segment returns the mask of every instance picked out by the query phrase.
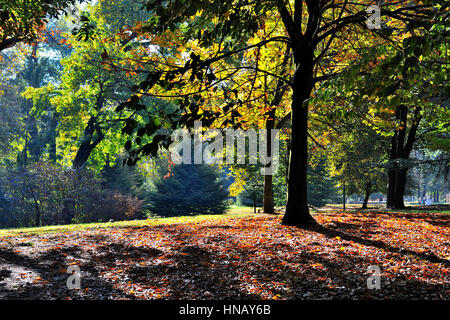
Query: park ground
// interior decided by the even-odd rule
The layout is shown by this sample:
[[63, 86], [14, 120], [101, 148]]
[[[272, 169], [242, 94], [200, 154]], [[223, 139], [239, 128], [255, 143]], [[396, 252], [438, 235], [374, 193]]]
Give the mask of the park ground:
[[[0, 299], [217, 299], [427, 299], [450, 299], [450, 237], [448, 208], [429, 210], [422, 208], [393, 212], [377, 208], [361, 211], [354, 209], [344, 212], [334, 208], [312, 212], [321, 226], [309, 229], [281, 226], [282, 215], [252, 214], [251, 208], [236, 208], [226, 215], [186, 217], [6, 230], [0, 230]], [[81, 272], [81, 289], [67, 289], [67, 268], [76, 264]], [[367, 284], [369, 266], [379, 267], [381, 274], [380, 289], [368, 289]]]

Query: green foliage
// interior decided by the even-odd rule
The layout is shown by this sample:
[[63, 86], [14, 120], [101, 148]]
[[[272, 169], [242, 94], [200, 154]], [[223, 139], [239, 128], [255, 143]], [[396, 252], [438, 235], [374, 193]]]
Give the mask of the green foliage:
[[259, 207], [263, 205], [264, 181], [264, 176], [260, 172], [260, 166], [254, 165], [242, 165], [238, 167], [245, 170], [245, 183], [241, 192], [237, 196], [238, 205], [239, 204], [244, 206]]
[[103, 180], [102, 184], [104, 188], [118, 192], [122, 194], [129, 194], [135, 197], [142, 197], [143, 193], [142, 186], [145, 180], [145, 176], [143, 172], [136, 166], [124, 166], [120, 157], [117, 157], [115, 163], [105, 165], [101, 172], [101, 176]]
[[77, 2], [77, 0], [0, 0], [0, 51], [13, 46], [19, 42], [32, 43], [38, 37], [39, 29], [43, 27], [49, 18], [55, 18], [66, 12], [69, 7]]
[[[65, 169], [48, 162], [38, 162], [25, 168], [11, 169], [7, 172], [3, 172], [0, 177], [0, 185], [2, 189], [3, 204], [8, 203], [7, 209], [2, 209], [2, 220], [5, 224], [0, 227], [19, 227], [59, 224], [78, 222], [105, 221], [110, 219], [123, 220], [139, 217], [140, 208], [142, 204], [139, 200], [128, 195], [124, 195], [114, 191], [103, 189], [100, 177], [93, 172], [85, 169]], [[4, 219], [6, 214], [9, 219]]]
[[336, 181], [332, 177], [330, 173], [329, 167], [325, 158], [321, 157], [316, 160], [314, 164], [308, 166], [308, 203], [314, 207], [321, 207], [328, 203], [332, 203], [336, 202], [337, 194]]
[[[330, 163], [322, 151], [313, 153], [308, 166], [308, 203], [314, 207], [320, 207], [328, 203], [332, 203], [337, 200], [338, 192], [336, 187], [337, 181], [332, 175], [330, 168]], [[257, 206], [262, 206], [263, 202], [264, 182], [264, 176], [260, 174], [260, 167], [253, 165], [242, 165], [238, 168], [246, 173], [240, 178], [243, 182], [242, 190], [237, 197], [239, 204], [247, 206], [254, 206], [255, 201]], [[273, 176], [272, 182], [273, 184], [273, 198], [274, 206], [281, 207], [286, 204], [287, 192], [286, 173], [288, 162], [287, 141], [280, 141], [280, 159], [278, 171]]]
[[101, 17], [105, 25], [109, 26], [109, 34], [113, 36], [117, 30], [132, 29], [138, 23], [143, 22], [149, 19], [150, 15], [147, 11], [142, 9], [145, 0], [99, 0], [96, 5], [92, 10], [93, 16]]
[[219, 170], [215, 167], [208, 165], [204, 165], [184, 164], [172, 166], [165, 161], [161, 160], [156, 174], [151, 180], [146, 198], [149, 202], [150, 211], [154, 214], [161, 216], [171, 216], [205, 214], [222, 214], [226, 212], [228, 205], [227, 201], [228, 193], [220, 176]]
[[[245, 41], [259, 29], [261, 21], [267, 16], [268, 12], [276, 6], [275, 1], [264, 1], [258, 0], [249, 5], [247, 1], [232, 1], [210, 0], [190, 1], [182, 0], [168, 1], [164, 3], [157, 0], [145, 0], [145, 7], [153, 16], [148, 25], [143, 31], [148, 30], [152, 32], [159, 33], [169, 30], [173, 31], [180, 27], [184, 32], [186, 41], [192, 39], [198, 39], [201, 45], [208, 47], [214, 42], [219, 43], [221, 39], [226, 40], [233, 39], [233, 41], [224, 43], [224, 49], [231, 50], [231, 47], [238, 47], [243, 45]], [[212, 22], [218, 17], [221, 19], [217, 25]], [[190, 18], [194, 18], [190, 24], [186, 23]], [[204, 28], [204, 32], [198, 32]]]

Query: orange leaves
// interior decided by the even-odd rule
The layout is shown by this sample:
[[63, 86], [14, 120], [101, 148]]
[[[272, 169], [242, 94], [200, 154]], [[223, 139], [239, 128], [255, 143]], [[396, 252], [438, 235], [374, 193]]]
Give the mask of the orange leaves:
[[[175, 224], [144, 225], [140, 227], [116, 227], [78, 231], [44, 239], [26, 238], [34, 243], [32, 250], [53, 262], [56, 257], [64, 259], [64, 265], [53, 265], [42, 260], [39, 277], [34, 274], [20, 273], [20, 278], [34, 280], [40, 287], [46, 281], [55, 281], [51, 275], [57, 270], [61, 277], [68, 265], [78, 263], [81, 270], [96, 275], [95, 282], [104, 284], [109, 296], [116, 298], [163, 299], [205, 299], [204, 292], [208, 291], [208, 297], [223, 299], [234, 297], [251, 297], [261, 299], [328, 298], [333, 295], [350, 298], [381, 298], [409, 298], [438, 297], [447, 293], [449, 269], [446, 259], [450, 256], [448, 222], [446, 214], [357, 212], [353, 213], [331, 212], [315, 213], [315, 219], [322, 224], [322, 228], [315, 230], [281, 226], [281, 217], [263, 214], [198, 221], [183, 218]], [[379, 266], [384, 280], [381, 291], [377, 293], [366, 290], [367, 268], [371, 265]], [[82, 290], [76, 293], [88, 297], [96, 297], [96, 289], [92, 287], [88, 290]], [[63, 253], [69, 249], [75, 251], [78, 262]], [[7, 239], [18, 244], [23, 242], [21, 237]], [[83, 265], [80, 259], [85, 259], [90, 262]], [[16, 255], [25, 255], [27, 248]], [[60, 298], [67, 296], [65, 292]]]

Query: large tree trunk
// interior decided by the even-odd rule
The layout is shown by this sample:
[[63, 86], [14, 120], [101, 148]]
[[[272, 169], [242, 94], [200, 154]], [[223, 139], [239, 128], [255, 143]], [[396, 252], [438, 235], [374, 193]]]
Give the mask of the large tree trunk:
[[292, 124], [290, 157], [288, 179], [288, 189], [286, 211], [281, 224], [293, 226], [307, 226], [315, 223], [315, 221], [309, 212], [307, 196], [307, 175], [308, 153], [307, 135], [308, 123], [308, 102], [313, 86], [313, 55], [311, 51], [306, 55], [304, 50], [302, 54], [298, 59], [294, 53], [294, 61], [296, 66], [299, 66], [294, 74], [293, 83], [291, 120]]
[[386, 206], [387, 208], [391, 208], [392, 207], [394, 203], [395, 191], [395, 171], [393, 168], [389, 168], [388, 171], [388, 180], [387, 193]]
[[80, 168], [85, 164], [89, 157], [92, 152], [99, 143], [103, 140], [103, 136], [98, 136], [100, 137], [96, 137], [93, 141], [90, 140], [82, 143], [79, 148], [73, 162], [73, 168]]
[[406, 176], [408, 168], [395, 167], [395, 168], [389, 170], [389, 182], [388, 187], [387, 202], [386, 207], [393, 209], [404, 209], [405, 207], [403, 199], [406, 187], [406, 183], [407, 179]]

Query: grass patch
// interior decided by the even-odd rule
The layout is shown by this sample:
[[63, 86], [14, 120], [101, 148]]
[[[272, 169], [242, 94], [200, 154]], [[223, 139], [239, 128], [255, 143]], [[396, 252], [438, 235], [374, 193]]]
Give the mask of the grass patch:
[[111, 222], [104, 222], [88, 223], [64, 225], [57, 225], [37, 227], [18, 228], [6, 229], [0, 229], [0, 237], [5, 237], [29, 234], [34, 234], [36, 235], [50, 233], [60, 233], [94, 229], [138, 227], [142, 227], [151, 225], [184, 223], [193, 222], [200, 222], [210, 220], [218, 220], [250, 216], [254, 215], [251, 208], [245, 207], [231, 207], [228, 213], [220, 215], [205, 215], [185, 216], [161, 218], [153, 218], [138, 220], [119, 221]]

